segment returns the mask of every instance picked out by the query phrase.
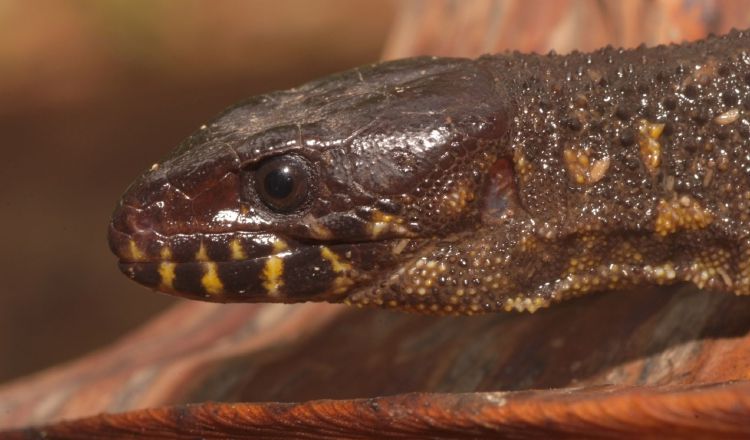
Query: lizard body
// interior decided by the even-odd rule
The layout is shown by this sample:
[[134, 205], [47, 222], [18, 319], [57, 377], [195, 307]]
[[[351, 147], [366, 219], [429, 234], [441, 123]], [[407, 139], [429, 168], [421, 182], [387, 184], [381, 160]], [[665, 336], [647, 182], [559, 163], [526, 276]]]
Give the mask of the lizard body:
[[153, 166], [129, 188], [113, 214], [109, 242], [125, 274], [140, 283], [168, 293], [215, 302], [283, 302], [324, 301], [381, 306], [426, 313], [470, 314], [506, 310], [531, 311], [580, 294], [647, 284], [693, 283], [700, 288], [750, 294], [750, 33], [736, 32], [687, 44], [628, 50], [606, 48], [595, 52], [564, 55], [502, 54], [472, 60], [422, 57], [372, 65], [325, 78], [294, 89], [254, 97], [225, 111], [182, 143], [169, 158]]

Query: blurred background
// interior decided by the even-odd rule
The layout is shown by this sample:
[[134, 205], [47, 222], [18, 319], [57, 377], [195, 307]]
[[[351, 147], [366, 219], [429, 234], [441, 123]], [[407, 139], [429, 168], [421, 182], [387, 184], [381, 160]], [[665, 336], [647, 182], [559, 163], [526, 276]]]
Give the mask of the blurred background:
[[36, 0], [0, 0], [0, 251], [0, 383], [70, 359], [106, 344], [177, 300], [138, 287], [120, 274], [106, 244], [106, 227], [112, 209], [123, 190], [142, 171], [168, 153], [183, 138], [223, 108], [247, 96], [293, 86], [318, 76], [378, 60], [395, 13], [393, 2], [337, 0], [221, 0]]

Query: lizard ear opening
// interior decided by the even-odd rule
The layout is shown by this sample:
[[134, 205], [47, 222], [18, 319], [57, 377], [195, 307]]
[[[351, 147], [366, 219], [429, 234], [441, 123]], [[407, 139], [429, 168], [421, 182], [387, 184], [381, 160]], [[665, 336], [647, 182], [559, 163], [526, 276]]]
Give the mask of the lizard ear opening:
[[515, 174], [511, 161], [505, 158], [500, 158], [489, 169], [487, 182], [482, 194], [482, 220], [486, 223], [496, 223], [505, 221], [507, 218], [512, 217], [520, 206], [516, 181]]

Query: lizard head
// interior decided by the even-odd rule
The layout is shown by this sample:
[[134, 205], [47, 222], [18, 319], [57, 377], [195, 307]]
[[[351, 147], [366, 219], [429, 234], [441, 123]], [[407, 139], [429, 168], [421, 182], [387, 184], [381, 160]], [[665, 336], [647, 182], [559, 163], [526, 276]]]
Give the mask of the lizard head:
[[[290, 302], [313, 301], [349, 302], [363, 292], [385, 288], [406, 262], [412, 262], [427, 248], [462, 233], [470, 233], [485, 209], [478, 194], [485, 187], [489, 168], [496, 166], [508, 123], [505, 106], [492, 75], [466, 60], [421, 58], [380, 64], [343, 73], [293, 89], [255, 97], [226, 110], [183, 142], [167, 159], [154, 165], [128, 188], [115, 210], [109, 229], [110, 246], [119, 259], [121, 271], [137, 282], [168, 293], [216, 302]], [[376, 305], [388, 301], [373, 296]]]

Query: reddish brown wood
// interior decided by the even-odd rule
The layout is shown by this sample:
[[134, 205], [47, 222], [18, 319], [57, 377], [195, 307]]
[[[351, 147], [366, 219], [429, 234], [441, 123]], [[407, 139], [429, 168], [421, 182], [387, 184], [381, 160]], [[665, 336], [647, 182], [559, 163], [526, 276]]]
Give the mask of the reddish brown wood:
[[[507, 314], [475, 317], [427, 317], [375, 310], [357, 310], [320, 303], [295, 306], [182, 304], [105, 350], [58, 368], [0, 387], [0, 427], [7, 429], [44, 424], [44, 429], [1, 434], [7, 438], [47, 434], [69, 438], [147, 432], [150, 437], [172, 438], [201, 436], [215, 438], [259, 435], [266, 438], [288, 438], [293, 435], [311, 438], [365, 438], [400, 437], [468, 438], [491, 434], [524, 437], [570, 436], [745, 437], [750, 413], [750, 299], [679, 287], [643, 289], [594, 295], [530, 315]], [[546, 52], [555, 43], [558, 50], [598, 47], [609, 42], [630, 46], [638, 43], [698, 38], [707, 31], [722, 32], [733, 26], [748, 27], [750, 10], [740, 2], [705, 2], [569, 1], [533, 3], [510, 0], [504, 3], [473, 1], [431, 1], [406, 3], [386, 56], [391, 57], [426, 53], [472, 56], [509, 47]], [[207, 401], [242, 402], [312, 402], [297, 404], [269, 403], [178, 405]]]
[[500, 1], [484, 0], [441, 1], [417, 0], [402, 4], [402, 9], [384, 53], [386, 59], [418, 55], [433, 55], [474, 57], [484, 54], [512, 50], [567, 53], [573, 50], [591, 51], [609, 44], [620, 47], [633, 47], [643, 44], [651, 45], [700, 39], [709, 33], [725, 33], [733, 27], [744, 28], [750, 25], [750, 8], [741, 0], [694, 1], [686, 0], [634, 1], [596, 0], [504, 0]]
[[391, 397], [350, 400], [326, 400], [297, 404], [215, 404], [189, 405], [94, 417], [33, 430], [8, 433], [6, 439], [56, 438], [87, 439], [104, 433], [121, 436], [141, 436], [149, 438], [262, 438], [266, 439], [319, 438], [359, 439], [364, 438], [402, 438], [464, 439], [481, 437], [524, 438], [637, 438], [645, 433], [654, 438], [745, 438], [750, 436], [750, 425], [746, 416], [750, 413], [750, 383], [696, 387], [623, 388], [603, 387], [592, 389], [505, 393], [436, 394], [408, 394]]

